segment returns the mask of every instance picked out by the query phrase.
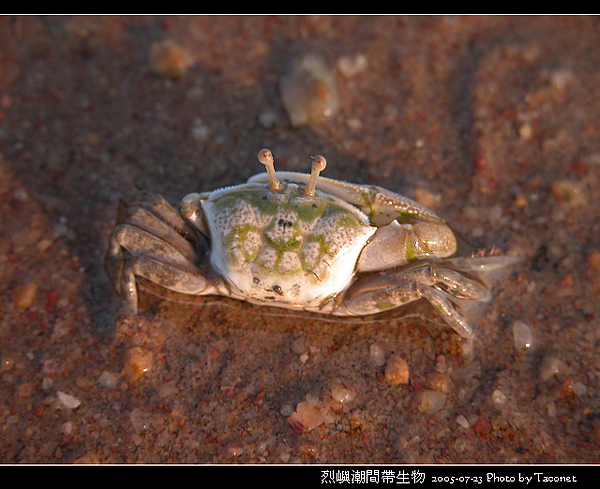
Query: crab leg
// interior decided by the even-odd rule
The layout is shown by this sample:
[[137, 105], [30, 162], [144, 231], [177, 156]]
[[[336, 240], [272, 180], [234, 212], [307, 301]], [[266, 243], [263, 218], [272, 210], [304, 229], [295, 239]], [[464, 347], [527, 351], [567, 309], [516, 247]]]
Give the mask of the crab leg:
[[141, 277], [177, 292], [196, 295], [216, 293], [216, 289], [203, 275], [200, 269], [194, 264], [198, 262], [198, 254], [192, 241], [198, 239], [175, 210], [160, 196], [141, 195], [136, 202], [123, 208], [119, 218], [120, 223], [113, 229], [105, 262], [106, 268], [117, 293], [126, 303], [130, 310], [137, 312], [138, 292], [136, 277]]
[[211, 294], [216, 292], [202, 275], [182, 270], [172, 265], [168, 264], [143, 256], [138, 256], [132, 259], [125, 260], [123, 266], [121, 280], [121, 288], [120, 295], [130, 310], [135, 313], [137, 312], [138, 294], [137, 278], [142, 277], [165, 288], [182, 294], [201, 295]]
[[379, 289], [363, 294], [354, 295], [346, 300], [345, 308], [349, 314], [364, 315], [375, 314], [386, 310], [395, 308], [423, 298], [427, 299], [446, 322], [450, 326], [460, 335], [465, 338], [472, 338], [472, 329], [467, 320], [457, 312], [440, 288], [427, 286], [409, 281], [403, 281], [389, 288]]
[[455, 270], [450, 269], [435, 265], [429, 265], [427, 266], [420, 266], [404, 271], [404, 276], [417, 283], [429, 286], [441, 286], [444, 291], [457, 298], [479, 301], [485, 301], [489, 300], [490, 294], [488, 289], [482, 284], [463, 275]]
[[344, 309], [348, 314], [362, 315], [375, 314], [390, 309], [424, 298], [428, 300], [447, 323], [463, 337], [468, 338], [472, 337], [472, 329], [464, 317], [457, 312], [449, 299], [451, 297], [481, 301], [486, 300], [489, 294], [486, 288], [478, 282], [462, 275], [455, 271], [436, 264], [428, 264], [403, 270], [396, 270], [381, 274], [374, 274], [362, 280], [352, 287], [344, 299]]

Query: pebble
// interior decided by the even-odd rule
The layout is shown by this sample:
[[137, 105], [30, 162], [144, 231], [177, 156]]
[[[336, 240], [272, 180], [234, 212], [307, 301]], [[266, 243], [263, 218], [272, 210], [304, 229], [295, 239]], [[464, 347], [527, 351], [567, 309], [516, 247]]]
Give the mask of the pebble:
[[72, 421], [66, 421], [61, 427], [61, 431], [66, 435], [72, 435], [74, 431], [75, 427], [75, 423]]
[[103, 371], [99, 378], [99, 382], [101, 386], [109, 388], [115, 388], [117, 385], [118, 379], [118, 375], [114, 373], [106, 371]]
[[584, 206], [588, 201], [584, 187], [582, 183], [571, 179], [558, 179], [553, 181], [550, 188], [553, 195], [558, 201], [566, 201], [571, 207]]
[[367, 69], [368, 65], [368, 61], [367, 57], [363, 54], [358, 54], [353, 56], [351, 55], [345, 55], [340, 57], [337, 62], [337, 67], [341, 74], [346, 77], [349, 78], [353, 77], [363, 72]]
[[438, 392], [449, 393], [452, 389], [452, 382], [447, 374], [440, 372], [433, 372], [428, 374], [423, 384], [430, 389]]
[[78, 458], [74, 460], [73, 464], [84, 464], [86, 465], [97, 464], [101, 463], [96, 453], [89, 451], [91, 452], [86, 452], [85, 454]]
[[291, 123], [295, 127], [319, 124], [325, 121], [335, 114], [339, 108], [339, 102], [337, 86], [334, 74], [322, 57], [316, 54], [306, 54], [297, 60], [287, 74], [282, 77], [280, 89], [282, 101]]
[[288, 425], [296, 432], [301, 433], [310, 431], [324, 423], [326, 420], [330, 409], [322, 403], [319, 398], [313, 397], [309, 397], [306, 401], [302, 401], [296, 406], [296, 410], [287, 418]]
[[574, 383], [573, 384], [573, 393], [578, 396], [584, 396], [587, 392], [587, 386], [584, 384], [580, 382], [576, 382]]
[[491, 397], [494, 403], [499, 405], [504, 404], [508, 401], [508, 396], [499, 389], [495, 389], [492, 393]]
[[292, 404], [288, 403], [284, 403], [280, 408], [280, 414], [286, 417], [288, 417], [294, 412], [294, 408]]
[[398, 385], [407, 384], [409, 381], [409, 368], [407, 363], [404, 359], [397, 355], [391, 355], [386, 364], [384, 374], [385, 380], [393, 385]]
[[236, 458], [242, 455], [244, 450], [241, 446], [233, 444], [229, 444], [224, 448], [224, 453], [225, 457], [230, 458]]
[[191, 129], [191, 134], [194, 139], [198, 141], [204, 141], [208, 139], [211, 133], [210, 128], [199, 119], [197, 119]]
[[590, 253], [587, 261], [588, 263], [588, 273], [595, 287], [597, 292], [600, 293], [600, 251], [595, 250]]
[[278, 122], [277, 113], [273, 110], [266, 109], [258, 114], [258, 121], [261, 126], [266, 129], [269, 129], [275, 126]]
[[456, 417], [456, 421], [460, 426], [464, 428], [468, 428], [470, 427], [470, 423], [469, 422], [465, 416], [461, 414]]
[[446, 402], [446, 393], [441, 392], [428, 389], [424, 389], [421, 393], [420, 403], [418, 408], [421, 413], [428, 414], [432, 414], [442, 409]]
[[546, 355], [542, 360], [540, 366], [539, 372], [539, 376], [542, 381], [548, 381], [553, 377], [563, 372], [566, 367], [564, 363], [559, 359], [552, 355]]
[[571, 70], [567, 69], [557, 69], [550, 74], [550, 82], [552, 86], [556, 89], [560, 90], [564, 90], [569, 84], [573, 82], [576, 78], [575, 74]]
[[513, 323], [512, 330], [514, 346], [517, 351], [522, 353], [530, 350], [533, 345], [533, 334], [531, 329], [529, 325], [522, 321], [518, 320]]
[[138, 408], [134, 408], [130, 414], [130, 420], [135, 433], [139, 434], [148, 428], [149, 424], [149, 417], [147, 413], [142, 410]]
[[376, 366], [380, 367], [384, 365], [385, 361], [385, 353], [382, 347], [375, 343], [370, 345], [369, 350], [369, 354], [372, 361]]
[[533, 136], [533, 129], [532, 125], [528, 123], [523, 123], [519, 128], [519, 135], [521, 139], [526, 141], [531, 139]]
[[37, 291], [37, 285], [34, 281], [26, 284], [22, 284], [15, 286], [11, 293], [11, 297], [14, 304], [18, 307], [22, 309], [29, 309], [33, 304]]
[[340, 404], [345, 404], [350, 402], [354, 399], [356, 395], [355, 391], [346, 387], [342, 385], [337, 385], [332, 388], [330, 392], [332, 399], [336, 402]]
[[151, 44], [149, 59], [153, 71], [160, 75], [176, 79], [181, 77], [193, 63], [193, 58], [189, 52], [173, 40], [165, 40]]
[[59, 400], [63, 406], [69, 409], [74, 409], [80, 406], [81, 402], [79, 399], [71, 395], [61, 391], [57, 391], [57, 396]]
[[137, 382], [147, 375], [152, 369], [154, 365], [154, 357], [151, 351], [147, 350], [146, 348], [137, 346], [138, 347], [133, 347], [128, 350], [125, 363], [123, 370], [123, 375], [128, 381]]

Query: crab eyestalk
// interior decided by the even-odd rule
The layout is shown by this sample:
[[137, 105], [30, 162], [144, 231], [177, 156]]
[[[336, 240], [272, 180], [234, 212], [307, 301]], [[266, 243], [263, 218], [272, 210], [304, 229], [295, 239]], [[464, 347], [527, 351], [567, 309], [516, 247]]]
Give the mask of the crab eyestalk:
[[258, 156], [259, 161], [265, 166], [269, 177], [270, 187], [272, 191], [278, 191], [282, 190], [283, 186], [279, 180], [277, 179], [274, 167], [274, 159], [272, 154], [270, 150], [265, 148], [259, 151]]
[[318, 155], [312, 158], [312, 162], [311, 173], [309, 181], [304, 191], [304, 195], [309, 196], [314, 196], [317, 179], [320, 173], [325, 169], [326, 165], [326, 160], [322, 155]]

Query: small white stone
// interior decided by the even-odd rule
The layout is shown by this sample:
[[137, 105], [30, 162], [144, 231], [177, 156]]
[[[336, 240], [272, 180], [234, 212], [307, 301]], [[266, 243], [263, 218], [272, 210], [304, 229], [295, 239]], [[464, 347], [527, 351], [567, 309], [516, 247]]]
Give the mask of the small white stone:
[[371, 360], [378, 366], [383, 366], [385, 362], [385, 354], [382, 347], [375, 343], [370, 345], [369, 352]]
[[324, 423], [327, 419], [329, 408], [325, 405], [317, 398], [307, 398], [307, 400], [299, 403], [296, 407], [296, 409], [287, 419], [289, 425], [295, 432], [305, 432], [310, 431]]
[[366, 56], [362, 54], [357, 54], [359, 55], [353, 56], [348, 55], [340, 57], [337, 62], [338, 69], [342, 75], [349, 78], [354, 76], [366, 70], [368, 66], [368, 60]]
[[54, 384], [53, 379], [50, 377], [43, 377], [41, 385], [43, 390], [47, 391], [51, 390]]
[[66, 421], [61, 427], [61, 431], [66, 435], [70, 435], [74, 432], [75, 425], [73, 421]]
[[69, 394], [65, 393], [61, 391], [57, 391], [57, 396], [60, 401], [63, 405], [64, 406], [69, 409], [74, 409], [78, 407], [81, 403], [81, 401], [77, 398]]
[[130, 420], [132, 424], [134, 430], [137, 435], [148, 428], [148, 414], [140, 409], [135, 407], [130, 414]]
[[514, 345], [516, 350], [520, 352], [525, 352], [531, 349], [533, 345], [533, 333], [529, 325], [522, 321], [518, 320], [513, 323], [512, 332]]
[[101, 375], [100, 374], [99, 382], [101, 386], [109, 388], [115, 388], [117, 385], [118, 379], [118, 375], [114, 373], [106, 371], [103, 371]]
[[495, 404], [504, 404], [508, 401], [508, 397], [499, 389], [495, 389], [492, 394], [492, 399]]
[[192, 127], [192, 137], [197, 140], [202, 141], [206, 140], [209, 136], [210, 135], [210, 131], [209, 127], [205, 125], [200, 122], [197, 123], [197, 124]]
[[566, 88], [568, 84], [569, 84], [575, 80], [575, 74], [571, 70], [567, 69], [558, 69], [550, 74], [550, 81], [553, 87], [557, 89], [562, 90]]
[[469, 428], [470, 426], [470, 424], [466, 417], [463, 415], [458, 415], [456, 419], [457, 424], [464, 428]]
[[564, 371], [566, 367], [564, 363], [559, 359], [554, 356], [549, 354], [544, 357], [541, 362], [539, 373], [540, 379], [545, 382]]
[[288, 417], [294, 412], [294, 408], [292, 404], [286, 403], [282, 405], [280, 409], [280, 414], [286, 417]]
[[587, 393], [587, 389], [586, 385], [580, 382], [577, 382], [573, 384], [573, 393], [578, 396], [582, 396], [586, 394]]
[[307, 54], [295, 61], [290, 71], [282, 78], [280, 91], [283, 104], [288, 114], [291, 123], [294, 127], [318, 124], [328, 119], [339, 110], [339, 100], [335, 75], [321, 56], [313, 54]]
[[356, 392], [341, 385], [335, 385], [331, 390], [331, 396], [333, 400], [341, 404], [351, 402], [356, 396]]

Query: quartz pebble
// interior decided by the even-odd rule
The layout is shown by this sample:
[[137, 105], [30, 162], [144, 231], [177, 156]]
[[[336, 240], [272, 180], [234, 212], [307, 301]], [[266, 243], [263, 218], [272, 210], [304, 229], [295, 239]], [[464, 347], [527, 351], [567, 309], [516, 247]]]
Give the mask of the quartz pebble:
[[350, 402], [354, 399], [356, 395], [355, 391], [346, 387], [342, 385], [336, 385], [331, 389], [330, 393], [333, 400], [337, 403], [342, 404], [346, 404]]
[[292, 404], [286, 403], [280, 407], [280, 412], [282, 416], [289, 417], [294, 412], [294, 408]]
[[154, 365], [154, 357], [152, 352], [143, 347], [133, 347], [128, 350], [125, 363], [123, 370], [123, 374], [126, 379], [132, 382], [137, 382], [147, 375], [152, 369]]
[[355, 76], [363, 72], [367, 69], [368, 65], [368, 61], [367, 57], [363, 54], [358, 54], [353, 56], [351, 55], [345, 55], [340, 57], [337, 62], [337, 67], [342, 75], [348, 78]]
[[557, 200], [565, 201], [572, 207], [581, 206], [585, 205], [588, 201], [584, 187], [582, 183], [569, 179], [560, 179], [553, 181], [550, 188], [553, 195]]
[[521, 352], [525, 352], [531, 349], [533, 345], [533, 334], [530, 326], [522, 321], [518, 320], [513, 323], [512, 330], [513, 340], [516, 351]]
[[444, 407], [446, 400], [446, 394], [442, 392], [426, 389], [421, 392], [421, 396], [419, 406], [419, 411], [425, 414], [432, 414], [440, 410]]
[[409, 368], [407, 363], [404, 359], [397, 355], [391, 355], [386, 364], [384, 373], [384, 377], [386, 381], [393, 385], [398, 385], [407, 384], [409, 381]]
[[456, 421], [460, 426], [464, 428], [468, 428], [470, 427], [470, 423], [469, 422], [465, 416], [461, 414], [456, 417]]
[[142, 410], [138, 408], [134, 408], [130, 414], [130, 420], [135, 433], [139, 434], [148, 428], [148, 414]]
[[310, 431], [324, 423], [326, 420], [330, 409], [316, 397], [308, 397], [306, 401], [299, 402], [296, 409], [287, 419], [289, 426], [296, 432], [301, 433]]
[[542, 360], [540, 365], [539, 374], [541, 381], [547, 381], [559, 374], [565, 370], [565, 364], [561, 360], [556, 357], [552, 355], [546, 355]]
[[37, 291], [37, 287], [36, 283], [32, 282], [26, 284], [18, 285], [14, 288], [11, 295], [13, 301], [16, 306], [22, 309], [29, 309], [33, 304]]
[[61, 427], [61, 431], [66, 435], [72, 435], [74, 431], [75, 425], [73, 421], [66, 421]]
[[193, 63], [193, 59], [189, 52], [173, 40], [165, 40], [153, 44], [150, 49], [150, 63], [152, 68], [157, 74], [176, 79], [181, 77]]
[[492, 399], [494, 403], [499, 405], [504, 404], [508, 401], [508, 396], [499, 389], [495, 389], [492, 393]]
[[79, 399], [71, 395], [61, 391], [57, 391], [57, 396], [59, 400], [63, 406], [69, 409], [74, 409], [80, 406], [81, 402]]
[[440, 372], [431, 372], [426, 378], [424, 384], [430, 389], [438, 392], [449, 393], [452, 389], [452, 384], [451, 380], [447, 374]]
[[338, 111], [339, 105], [337, 86], [334, 74], [322, 57], [316, 54], [307, 54], [295, 61], [289, 72], [281, 80], [281, 93], [282, 101], [291, 123], [295, 127], [318, 124], [323, 122], [332, 116]]
[[103, 371], [99, 378], [99, 382], [101, 386], [109, 388], [113, 388], [117, 387], [118, 375], [111, 372], [105, 371]]
[[369, 353], [371, 360], [375, 365], [380, 367], [384, 365], [385, 361], [385, 353], [382, 347], [375, 343], [370, 345], [369, 349]]

